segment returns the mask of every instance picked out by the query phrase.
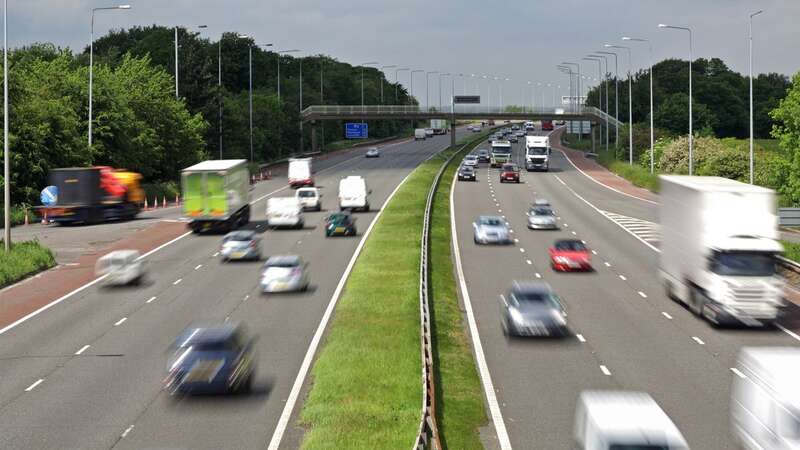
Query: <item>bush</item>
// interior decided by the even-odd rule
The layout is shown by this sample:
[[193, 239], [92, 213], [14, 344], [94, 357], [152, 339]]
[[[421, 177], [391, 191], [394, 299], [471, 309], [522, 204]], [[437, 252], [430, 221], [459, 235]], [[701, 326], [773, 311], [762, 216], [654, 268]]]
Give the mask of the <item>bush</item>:
[[[34, 240], [16, 243], [12, 243], [11, 250], [8, 254], [0, 250], [0, 288], [10, 285], [28, 276], [54, 266], [56, 262], [51, 251]], [[4, 242], [0, 240], [0, 245]]]
[[157, 198], [158, 201], [162, 201], [165, 197], [168, 202], [173, 201], [180, 192], [180, 186], [175, 181], [168, 181], [170, 182], [154, 183], [146, 183], [142, 184], [142, 188], [148, 201], [152, 201], [153, 198]]
[[[28, 209], [29, 219], [33, 220], [36, 215], [34, 210], [27, 205], [23, 205], [21, 206], [15, 206], [11, 208], [10, 215], [10, 222], [12, 227], [18, 225], [20, 225], [24, 223], [25, 212], [26, 208]], [[4, 228], [3, 227], [4, 208], [0, 205], [0, 229]]]

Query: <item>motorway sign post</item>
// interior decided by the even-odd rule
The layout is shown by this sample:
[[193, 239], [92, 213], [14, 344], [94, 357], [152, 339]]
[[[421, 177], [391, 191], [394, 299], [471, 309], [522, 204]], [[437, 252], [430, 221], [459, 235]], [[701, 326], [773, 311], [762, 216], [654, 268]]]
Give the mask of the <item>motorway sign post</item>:
[[368, 124], [364, 123], [345, 123], [345, 135], [346, 139], [366, 139], [368, 136]]

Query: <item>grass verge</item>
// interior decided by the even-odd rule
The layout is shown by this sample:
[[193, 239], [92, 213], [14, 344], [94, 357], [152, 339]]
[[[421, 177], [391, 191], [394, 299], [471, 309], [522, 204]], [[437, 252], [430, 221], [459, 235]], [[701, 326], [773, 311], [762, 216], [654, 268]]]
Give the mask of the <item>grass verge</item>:
[[0, 288], [10, 285], [26, 277], [55, 266], [55, 260], [51, 251], [34, 240], [15, 243], [12, 243], [11, 250], [8, 254], [0, 250]]
[[421, 228], [427, 193], [438, 169], [454, 149], [449, 149], [420, 165], [397, 192], [374, 227], [351, 273], [338, 304], [323, 346], [312, 370], [313, 384], [300, 415], [300, 423], [307, 428], [302, 449], [338, 448], [359, 449], [390, 448], [407, 448], [413, 443], [420, 419], [422, 399], [418, 286]]
[[783, 256], [788, 259], [798, 262], [800, 262], [800, 243], [783, 240], [782, 239], [781, 243], [784, 247], [785, 252]]
[[644, 188], [657, 193], [659, 189], [658, 174], [651, 174], [649, 170], [636, 164], [630, 165], [629, 163], [616, 160], [613, 155], [613, 149], [608, 152], [602, 151], [598, 153], [597, 161], [602, 165], [614, 173], [626, 179], [636, 186]]

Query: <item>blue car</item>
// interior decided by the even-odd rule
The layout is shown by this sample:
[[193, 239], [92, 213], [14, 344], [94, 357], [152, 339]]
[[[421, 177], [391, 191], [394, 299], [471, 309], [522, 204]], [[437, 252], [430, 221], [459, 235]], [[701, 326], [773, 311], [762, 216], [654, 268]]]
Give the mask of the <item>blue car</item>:
[[172, 353], [167, 366], [167, 376], [164, 382], [165, 389], [171, 394], [221, 394], [247, 392], [251, 389], [255, 369], [254, 352], [254, 337], [248, 337], [242, 324], [225, 323], [220, 325], [200, 326], [190, 326], [181, 333], [171, 347]]

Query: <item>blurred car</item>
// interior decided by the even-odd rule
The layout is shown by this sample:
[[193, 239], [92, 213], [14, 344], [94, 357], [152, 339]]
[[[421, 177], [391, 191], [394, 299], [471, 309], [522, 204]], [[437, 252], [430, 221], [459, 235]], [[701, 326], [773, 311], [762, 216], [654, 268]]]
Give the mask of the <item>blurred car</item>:
[[543, 282], [514, 282], [513, 286], [505, 294], [500, 296], [501, 322], [504, 334], [514, 336], [563, 336], [569, 333], [566, 320], [567, 315], [564, 306], [548, 284]]
[[541, 206], [532, 206], [527, 213], [528, 219], [528, 229], [558, 229], [558, 226], [555, 214], [549, 207]]
[[511, 130], [515, 131], [519, 130], [519, 126], [515, 124], [516, 125], [512, 125]]
[[380, 157], [380, 153], [378, 147], [370, 147], [365, 154], [366, 159], [367, 158], [375, 158]]
[[541, 127], [542, 131], [550, 131], [554, 129], [554, 126], [552, 120], [542, 120], [541, 123]]
[[557, 240], [549, 250], [549, 252], [552, 268], [557, 271], [591, 271], [592, 269], [590, 249], [580, 240], [572, 239]]
[[519, 167], [514, 164], [504, 164], [501, 169], [500, 178], [500, 183], [507, 182], [511, 182], [520, 183], [520, 172]]
[[269, 293], [295, 291], [303, 291], [307, 290], [310, 282], [308, 277], [307, 264], [299, 256], [293, 255], [282, 255], [269, 257], [262, 269], [260, 285], [262, 292]]
[[517, 131], [515, 134], [515, 136], [520, 137], [522, 137], [526, 136], [526, 132], [521, 130], [522, 131]]
[[466, 166], [472, 166], [474, 167], [478, 165], [478, 157], [477, 155], [469, 154], [470, 155], [466, 155], [463, 161], [463, 165]]
[[295, 192], [295, 197], [299, 200], [303, 210], [321, 211], [321, 199], [322, 195], [317, 187], [300, 187]]
[[349, 212], [341, 212], [339, 213], [334, 213], [326, 217], [323, 222], [323, 225], [326, 237], [337, 236], [355, 236], [357, 232], [355, 220]]
[[459, 181], [466, 181], [464, 180], [476, 181], [476, 175], [475, 170], [472, 166], [468, 166], [464, 165], [459, 168], [457, 177]]
[[474, 125], [472, 129], [473, 132], [481, 132], [482, 130], [482, 126], [480, 125]]
[[132, 284], [139, 284], [144, 276], [144, 264], [141, 260], [141, 254], [136, 250], [117, 250], [108, 253], [97, 260], [95, 267], [96, 276], [105, 276], [103, 281], [105, 285], [112, 286], [122, 286]]
[[228, 322], [223, 324], [200, 326], [191, 326], [182, 331], [170, 348], [171, 352], [167, 367], [167, 375], [164, 381], [164, 388], [171, 394], [209, 394], [243, 392], [249, 391], [252, 385], [255, 369], [254, 346], [255, 338], [248, 335], [242, 325]]
[[547, 207], [551, 207], [549, 200], [542, 198], [535, 198], [533, 202], [533, 206]]
[[489, 163], [491, 159], [491, 156], [489, 150], [485, 149], [480, 149], [477, 151], [478, 161], [480, 163]]
[[509, 142], [514, 143], [518, 143], [519, 141], [518, 137], [514, 134], [510, 134], [508, 137]]
[[426, 136], [429, 137], [434, 136], [434, 132], [433, 129], [429, 128], [426, 128], [425, 131]]
[[240, 230], [229, 233], [223, 237], [222, 244], [220, 250], [220, 257], [223, 262], [231, 260], [257, 260], [261, 259], [261, 240], [254, 230]]
[[474, 242], [477, 244], [511, 244], [512, 242], [508, 228], [503, 218], [498, 216], [479, 216], [473, 224], [474, 234]]

